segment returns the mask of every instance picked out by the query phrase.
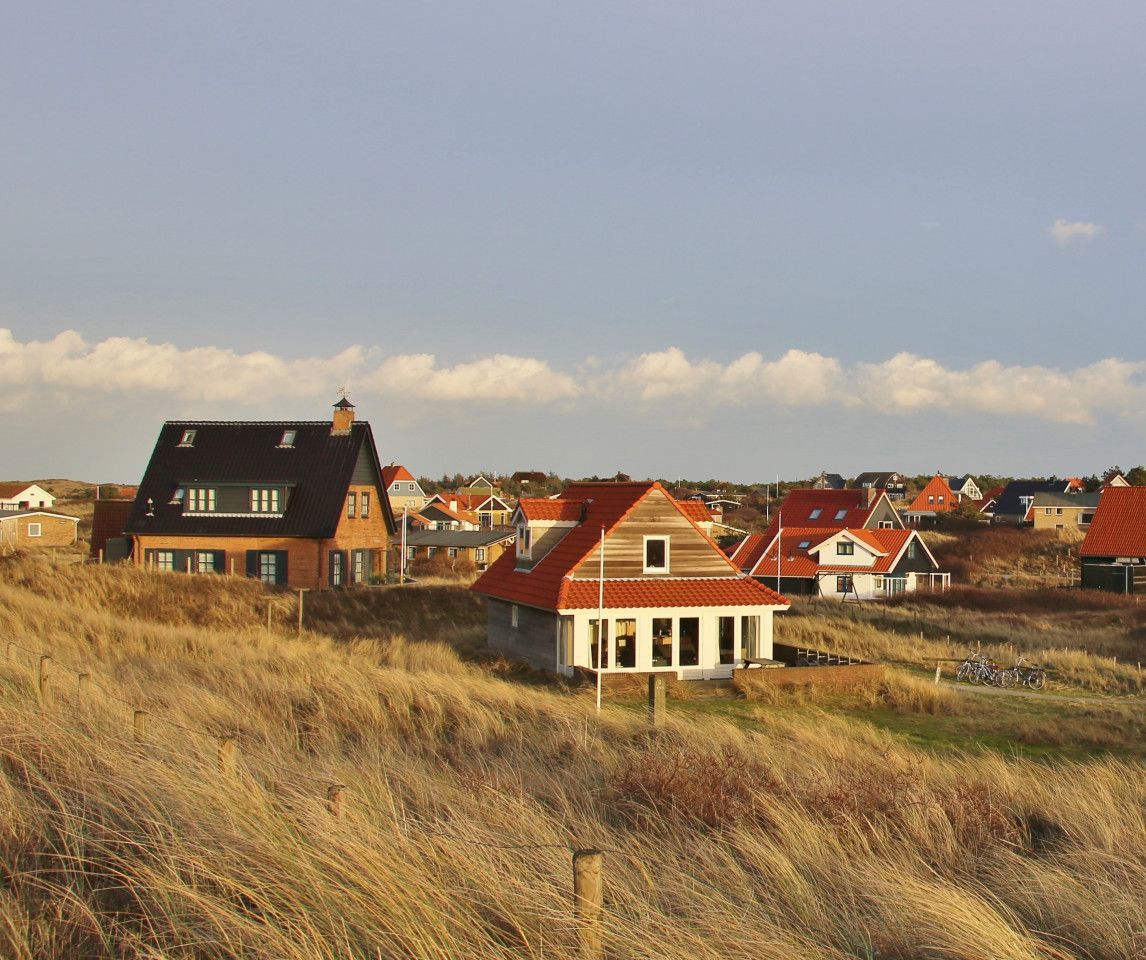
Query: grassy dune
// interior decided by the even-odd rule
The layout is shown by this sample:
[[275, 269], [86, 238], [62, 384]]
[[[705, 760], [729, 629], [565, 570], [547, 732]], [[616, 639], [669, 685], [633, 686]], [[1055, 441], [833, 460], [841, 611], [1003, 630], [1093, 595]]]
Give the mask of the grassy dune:
[[[29, 958], [563, 958], [577, 955], [570, 917], [570, 847], [600, 844], [606, 851], [606, 945], [610, 957], [721, 958], [1124, 958], [1146, 955], [1146, 776], [1139, 762], [1108, 758], [1038, 764], [1004, 755], [920, 751], [895, 733], [815, 704], [794, 708], [750, 701], [736, 720], [681, 704], [655, 735], [626, 704], [611, 704], [599, 719], [581, 692], [507, 679], [477, 653], [472, 598], [462, 594], [383, 591], [314, 599], [314, 632], [291, 636], [291, 600], [272, 598], [273, 633], [264, 628], [267, 597], [255, 583], [81, 567], [56, 569], [20, 558], [0, 563], [0, 639], [54, 655], [54, 703], [38, 710], [31, 656], [18, 649], [0, 666], [0, 957]], [[239, 735], [238, 775], [219, 772], [216, 737]], [[910, 680], [878, 702], [928, 709]], [[99, 685], [86, 705], [78, 700], [74, 671], [89, 670]], [[345, 814], [333, 817], [324, 800], [333, 783], [347, 786]], [[131, 709], [152, 714], [145, 743], [131, 739]]]

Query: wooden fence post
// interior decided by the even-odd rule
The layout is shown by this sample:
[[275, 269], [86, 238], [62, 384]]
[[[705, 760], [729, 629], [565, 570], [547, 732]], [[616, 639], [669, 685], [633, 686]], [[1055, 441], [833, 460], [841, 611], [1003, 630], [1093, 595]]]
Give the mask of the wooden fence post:
[[39, 658], [38, 673], [38, 696], [41, 707], [45, 708], [50, 706], [51, 700], [50, 675], [51, 665], [51, 656], [44, 655]]
[[331, 784], [327, 790], [327, 806], [329, 811], [333, 817], [338, 818], [342, 817], [343, 806], [345, 799], [345, 786], [340, 784]]
[[655, 673], [649, 675], [648, 682], [648, 714], [650, 724], [654, 727], [659, 727], [663, 725], [665, 709], [665, 680], [663, 674]]
[[942, 667], [941, 661], [937, 661], [934, 681], [936, 685], [940, 684]]
[[301, 637], [303, 628], [304, 604], [304, 589], [300, 588], [298, 592], [297, 630], [299, 638]]
[[147, 725], [148, 715], [146, 711], [136, 709], [133, 713], [133, 737], [136, 742], [141, 742], [145, 741], [147, 733]]
[[218, 741], [218, 747], [217, 751], [219, 771], [223, 776], [234, 776], [237, 769], [237, 737], [221, 737]]
[[603, 853], [597, 849], [583, 849], [573, 852], [574, 893], [573, 904], [580, 957], [584, 960], [600, 960], [604, 956], [602, 925], [603, 894], [602, 871]]

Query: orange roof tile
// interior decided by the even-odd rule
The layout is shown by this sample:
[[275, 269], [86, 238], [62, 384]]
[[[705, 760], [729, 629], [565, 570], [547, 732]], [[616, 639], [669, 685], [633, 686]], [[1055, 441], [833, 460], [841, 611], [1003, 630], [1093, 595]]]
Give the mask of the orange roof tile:
[[396, 464], [392, 464], [381, 468], [381, 475], [384, 487], [389, 488], [392, 483], [396, 481], [411, 481], [416, 482], [416, 479], [404, 466]]
[[[864, 526], [875, 507], [887, 494], [884, 490], [875, 488], [851, 488], [840, 490], [805, 488], [797, 488], [790, 491], [773, 518], [765, 534], [770, 542], [782, 521], [786, 530], [789, 526], [805, 528], [816, 527], [825, 529], [856, 528]], [[867, 504], [869, 492], [872, 496], [871, 505]]]
[[[604, 606], [609, 609], [694, 606], [698, 607], [776, 605], [787, 605], [788, 600], [750, 577], [724, 577], [699, 579], [653, 579], [605, 580]], [[599, 605], [599, 580], [567, 580], [561, 609], [592, 609]]]
[[[659, 491], [679, 508], [680, 504], [657, 482], [581, 482], [568, 485], [560, 499], [577, 505], [579, 520], [583, 509], [585, 518], [528, 571], [517, 569], [515, 552], [508, 551], [492, 564], [470, 589], [498, 598], [550, 610], [566, 609], [581, 603], [585, 589], [594, 590], [594, 599], [584, 606], [596, 605], [597, 580], [574, 581], [569, 576], [599, 542], [603, 529], [606, 537], [653, 491]], [[655, 604], [664, 606], [699, 605], [697, 591], [713, 590], [713, 596], [723, 596], [728, 584], [747, 579], [737, 575], [736, 568], [711, 540], [706, 537], [715, 552], [729, 564], [729, 577], [686, 581], [676, 580], [606, 581], [607, 596], [623, 596], [627, 604], [644, 596], [653, 596], [648, 587], [627, 587], [619, 594], [609, 592], [609, 583], [700, 584], [705, 586], [686, 588], [681, 602], [672, 601], [662, 587]], [[763, 594], [755, 593], [749, 603], [787, 602], [760, 600]]]
[[713, 522], [713, 517], [711, 512], [704, 502], [695, 500], [678, 500], [677, 503], [682, 513], [695, 523], [700, 524], [708, 524]]
[[757, 562], [770, 542], [770, 538], [764, 534], [750, 534], [742, 540], [740, 544], [730, 556], [731, 561], [743, 572], [750, 572]]
[[[917, 535], [915, 531], [895, 529], [848, 529], [849, 534], [880, 553], [872, 566], [838, 562], [838, 558], [832, 557], [833, 562], [824, 562], [810, 552], [841, 530], [825, 530], [819, 527], [785, 528], [781, 537], [779, 572], [780, 577], [811, 578], [821, 571], [836, 571], [885, 573], [893, 569], [908, 540]], [[766, 579], [777, 574], [777, 547], [775, 537], [761, 553], [751, 572], [754, 576]]]
[[1095, 514], [1080, 549], [1080, 556], [1105, 557], [1146, 557], [1146, 487], [1110, 487], [1103, 491]]
[[938, 513], [951, 511], [955, 509], [957, 504], [955, 495], [945, 479], [940, 475], [936, 474], [921, 491], [907, 509], [911, 511], [934, 512]]
[[581, 516], [582, 504], [580, 500], [538, 498], [521, 498], [518, 502], [518, 506], [528, 520], [557, 521], [579, 521]]

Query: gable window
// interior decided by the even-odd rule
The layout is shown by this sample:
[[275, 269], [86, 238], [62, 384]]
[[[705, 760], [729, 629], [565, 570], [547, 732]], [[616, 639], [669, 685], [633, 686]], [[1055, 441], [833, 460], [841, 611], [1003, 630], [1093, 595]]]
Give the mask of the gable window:
[[250, 491], [250, 511], [258, 513], [279, 513], [279, 490], [272, 488], [255, 488]]
[[935, 503], [935, 499], [934, 495], [928, 495], [928, 504], [931, 505]]
[[835, 515], [835, 520], [839, 521], [845, 517], [847, 512], [847, 508], [844, 508], [837, 511]]
[[212, 488], [189, 488], [188, 493], [188, 500], [187, 511], [192, 512], [214, 512], [216, 508], [216, 490]]
[[178, 447], [192, 447], [196, 436], [196, 430], [192, 429], [183, 430]]
[[349, 492], [347, 496], [347, 518], [353, 518], [356, 516], [357, 508], [357, 496], [355, 492]]
[[416, 489], [416, 484], [412, 482], [411, 482], [407, 484], [407, 487], [408, 491], [412, 492]]
[[27, 536], [31, 538], [42, 536], [42, 523], [29, 523], [27, 527]]
[[942, 505], [945, 501], [945, 495], [941, 494], [939, 495], [938, 496], [938, 502]]
[[531, 532], [530, 527], [526, 524], [520, 524], [517, 529], [517, 538], [516, 542], [517, 550], [517, 556], [528, 560], [531, 556]]
[[893, 521], [886, 520], [878, 521], [878, 529], [892, 529], [894, 525]]
[[851, 541], [837, 541], [836, 548], [836, 554], [842, 556], [847, 556], [854, 555], [854, 543]]
[[285, 430], [282, 435], [278, 446], [281, 448], [290, 448], [294, 446], [295, 441], [297, 434], [297, 430]]
[[370, 492], [362, 491], [360, 499], [360, 516], [364, 519], [369, 517], [370, 509]]
[[669, 569], [669, 537], [656, 537], [644, 536], [644, 573], [667, 573]]
[[916, 541], [912, 540], [909, 544], [907, 550], [907, 555], [908, 559], [916, 559], [918, 556], [918, 545]]
[[809, 516], [809, 520], [815, 520], [819, 518], [822, 512], [822, 508], [814, 508], [811, 512]]

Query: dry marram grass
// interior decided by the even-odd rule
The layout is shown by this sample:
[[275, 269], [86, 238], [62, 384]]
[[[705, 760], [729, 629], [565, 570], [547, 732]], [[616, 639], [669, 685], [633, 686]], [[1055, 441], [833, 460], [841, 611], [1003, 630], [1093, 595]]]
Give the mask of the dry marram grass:
[[[654, 736], [634, 712], [610, 707], [598, 720], [580, 695], [506, 682], [434, 640], [354, 632], [358, 640], [268, 634], [260, 623], [265, 597], [249, 584], [120, 570], [61, 569], [32, 589], [45, 571], [16, 560], [1, 571], [0, 630], [23, 648], [49, 650], [57, 661], [53, 707], [37, 710], [31, 663], [21, 650], [0, 668], [0, 955], [15, 958], [345, 958], [572, 957], [569, 846], [598, 844], [607, 848], [606, 941], [610, 957], [721, 958], [1128, 958], [1146, 953], [1146, 778], [1138, 765], [1109, 759], [1048, 766], [990, 756], [935, 758], [870, 727], [825, 714], [773, 713], [748, 730], [714, 719], [674, 719]], [[237, 733], [241, 748], [236, 776], [219, 773], [215, 736]], [[129, 707], [101, 690], [147, 709], [154, 718], [145, 744], [132, 742]], [[99, 685], [84, 705], [65, 666], [90, 670]], [[329, 783], [347, 785], [346, 814], [334, 818], [324, 801]]]

